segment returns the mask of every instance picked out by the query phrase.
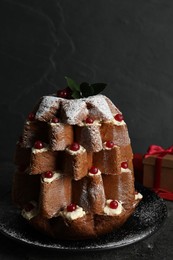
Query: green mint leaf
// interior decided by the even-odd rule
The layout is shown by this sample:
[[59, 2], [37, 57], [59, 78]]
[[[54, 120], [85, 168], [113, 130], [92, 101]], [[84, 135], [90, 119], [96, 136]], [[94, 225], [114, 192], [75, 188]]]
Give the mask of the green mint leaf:
[[107, 85], [108, 84], [102, 83], [94, 83], [96, 84], [91, 84], [92, 89], [93, 87], [94, 93], [93, 95], [96, 95], [103, 91]]
[[76, 91], [80, 92], [80, 85], [78, 85], [75, 81], [68, 77], [65, 77], [65, 78], [67, 82], [68, 87], [74, 92]]
[[75, 100], [76, 99], [81, 98], [80, 92], [76, 91], [73, 91], [72, 96]]
[[80, 84], [80, 88], [81, 94], [83, 97], [86, 97], [94, 95], [94, 88], [92, 86], [85, 82], [84, 82]]

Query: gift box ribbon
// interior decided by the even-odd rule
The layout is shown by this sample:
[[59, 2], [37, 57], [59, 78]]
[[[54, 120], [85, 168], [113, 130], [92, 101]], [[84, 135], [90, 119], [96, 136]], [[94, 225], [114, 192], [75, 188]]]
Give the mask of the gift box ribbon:
[[157, 155], [156, 159], [155, 168], [154, 181], [153, 190], [161, 197], [165, 199], [172, 200], [173, 200], [173, 192], [170, 192], [160, 188], [161, 176], [161, 170], [162, 160], [164, 156], [168, 154], [172, 154], [173, 156], [173, 146], [169, 147], [170, 148], [164, 149], [163, 147], [155, 145], [151, 145], [148, 149], [148, 150], [144, 157], [146, 158], [151, 156], [152, 155]]

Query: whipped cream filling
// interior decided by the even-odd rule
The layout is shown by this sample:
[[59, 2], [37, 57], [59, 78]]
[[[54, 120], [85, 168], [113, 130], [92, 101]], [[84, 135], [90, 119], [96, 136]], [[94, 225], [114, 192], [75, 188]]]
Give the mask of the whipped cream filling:
[[29, 202], [35, 207], [31, 210], [30, 211], [26, 211], [24, 208], [21, 213], [21, 214], [25, 219], [29, 220], [36, 216], [38, 213], [37, 203], [34, 201]]
[[27, 125], [30, 125], [31, 123], [32, 122], [28, 120], [24, 123]]
[[123, 210], [122, 204], [119, 202], [118, 203], [118, 207], [115, 209], [110, 208], [110, 206], [109, 205], [112, 200], [110, 199], [108, 200], [106, 200], [106, 206], [104, 208], [104, 213], [107, 215], [112, 216], [116, 215], [120, 215]]
[[124, 120], [120, 121], [118, 121], [114, 119], [112, 121], [113, 124], [119, 126], [126, 125], [125, 121]]
[[54, 126], [58, 126], [64, 124], [59, 122], [57, 123], [49, 122], [49, 125]]
[[138, 192], [139, 193], [135, 194], [135, 200], [142, 199], [143, 198], [142, 194]]
[[95, 174], [94, 174], [90, 172], [88, 172], [88, 176], [94, 177], [92, 176], [97, 176], [101, 175], [101, 172], [98, 168], [98, 172]]
[[114, 119], [110, 120], [109, 120], [104, 123], [109, 123], [117, 126], [121, 126], [126, 125], [125, 121], [124, 120], [120, 121], [118, 121]]
[[45, 152], [49, 150], [49, 148], [47, 144], [44, 144], [44, 147], [41, 149], [37, 149], [33, 147], [32, 148], [32, 153], [36, 154], [39, 153]]
[[75, 151], [70, 150], [67, 146], [66, 150], [67, 152], [72, 155], [80, 154], [85, 152], [87, 150], [82, 146], [80, 144], [80, 146], [79, 150]]
[[121, 172], [123, 173], [124, 172], [128, 173], [127, 172], [131, 173], [131, 170], [129, 168], [125, 168], [127, 169], [121, 167]]
[[82, 207], [77, 206], [75, 211], [69, 212], [68, 213], [67, 209], [64, 209], [64, 211], [60, 212], [60, 216], [61, 215], [65, 218], [71, 221], [82, 217], [86, 215], [86, 214]]
[[93, 123], [90, 124], [85, 122], [84, 121], [79, 123], [78, 126], [82, 126], [80, 127], [85, 126], [93, 126], [91, 125], [97, 126], [101, 126], [101, 122], [98, 120], [94, 120]]
[[53, 171], [53, 176], [50, 178], [42, 177], [41, 180], [42, 183], [50, 183], [57, 179], [61, 178], [62, 174], [59, 172]]

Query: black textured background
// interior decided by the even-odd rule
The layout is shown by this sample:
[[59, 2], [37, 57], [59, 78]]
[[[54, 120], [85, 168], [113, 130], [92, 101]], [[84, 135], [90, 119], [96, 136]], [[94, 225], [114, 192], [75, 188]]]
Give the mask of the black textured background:
[[[77, 81], [102, 82], [108, 83], [108, 87], [104, 93], [118, 106], [123, 113], [128, 126], [134, 152], [145, 152], [150, 144], [154, 143], [166, 147], [172, 145], [173, 133], [173, 83], [173, 0], [56, 0], [0, 0], [0, 172], [0, 194], [2, 199], [11, 186], [11, 174], [13, 167], [9, 162], [12, 158], [16, 141], [21, 132], [26, 116], [40, 96], [55, 92], [57, 89], [65, 86], [64, 75], [70, 76]], [[113, 259], [147, 259], [151, 256], [153, 260], [173, 259], [172, 247], [173, 243], [173, 202], [167, 202], [168, 210], [168, 218], [162, 229], [155, 235], [141, 242], [119, 250], [113, 250], [94, 253], [61, 254], [57, 252], [43, 251], [39, 249], [32, 249], [18, 244], [0, 235], [0, 259], [72, 259], [98, 259], [102, 260]], [[8, 169], [9, 175], [5, 175]]]
[[40, 96], [50, 93], [56, 92], [57, 89], [65, 86], [64, 76], [68, 75], [78, 81], [101, 82], [109, 83], [105, 92], [120, 109], [123, 113], [128, 126], [134, 152], [145, 152], [151, 142], [166, 147], [172, 144], [173, 122], [173, 89], [172, 85], [173, 77], [173, 0], [167, 0], [86, 0], [66, 1], [58, 0], [0, 0], [0, 87], [1, 91], [0, 100], [0, 135], [1, 139], [0, 152], [0, 159], [5, 160], [11, 160], [16, 140], [22, 131], [24, 119]]

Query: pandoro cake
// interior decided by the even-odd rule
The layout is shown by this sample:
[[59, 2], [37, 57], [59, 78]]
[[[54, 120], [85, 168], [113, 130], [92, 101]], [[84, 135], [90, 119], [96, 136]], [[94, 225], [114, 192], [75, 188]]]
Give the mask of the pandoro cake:
[[39, 102], [29, 114], [25, 122], [22, 135], [17, 143], [14, 161], [16, 165], [16, 169], [13, 180], [12, 195], [14, 203], [21, 209], [21, 213], [28, 223], [41, 232], [57, 239], [82, 239], [95, 238], [121, 227], [134, 212], [136, 207], [142, 198], [141, 194], [135, 191], [134, 182], [133, 163], [132, 165], [133, 153], [127, 127], [122, 114], [118, 108], [113, 104], [109, 98], [104, 95], [100, 94], [85, 96], [74, 98], [74, 88], [69, 87], [55, 94], [42, 97]]

